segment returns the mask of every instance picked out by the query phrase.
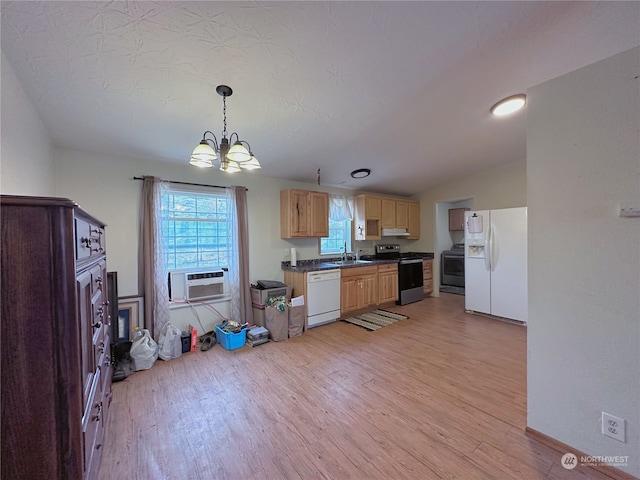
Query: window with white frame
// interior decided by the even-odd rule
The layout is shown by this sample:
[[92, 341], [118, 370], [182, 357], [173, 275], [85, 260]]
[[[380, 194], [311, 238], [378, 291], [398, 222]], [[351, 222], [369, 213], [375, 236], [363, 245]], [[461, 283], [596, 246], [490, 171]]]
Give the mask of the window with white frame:
[[334, 254], [339, 255], [344, 252], [345, 241], [347, 248], [347, 252], [352, 252], [352, 242], [351, 227], [352, 221], [350, 220], [335, 221], [330, 219], [329, 222], [329, 237], [323, 238], [320, 239], [320, 254], [325, 255]]
[[161, 202], [161, 224], [163, 243], [163, 253], [167, 271], [177, 269], [228, 266], [228, 214], [229, 202], [226, 194], [222, 192], [206, 193], [168, 188], [162, 193]]
[[320, 238], [320, 255], [339, 255], [345, 251], [345, 244], [347, 252], [353, 251], [352, 236], [352, 222], [353, 200], [337, 195], [330, 195], [329, 204], [329, 236], [325, 238]]

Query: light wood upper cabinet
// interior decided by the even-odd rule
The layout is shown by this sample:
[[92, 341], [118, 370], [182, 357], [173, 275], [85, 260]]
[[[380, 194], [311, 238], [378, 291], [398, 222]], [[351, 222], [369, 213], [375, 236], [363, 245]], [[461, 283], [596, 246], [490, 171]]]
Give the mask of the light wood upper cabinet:
[[329, 202], [327, 193], [323, 192], [309, 191], [311, 208], [310, 227], [310, 236], [315, 237], [329, 237]]
[[408, 202], [400, 200], [395, 200], [395, 206], [396, 228], [401, 228], [408, 229]]
[[456, 208], [454, 209], [449, 209], [448, 214], [449, 212], [449, 231], [464, 231], [464, 213], [470, 209], [466, 208]]
[[366, 194], [355, 196], [355, 240], [364, 240], [381, 239], [381, 197]]
[[380, 220], [381, 216], [381, 198], [376, 196], [370, 195], [363, 195], [365, 202], [366, 214], [366, 218], [376, 220], [374, 219]]
[[396, 199], [383, 197], [381, 200], [381, 228], [396, 228]]
[[408, 239], [420, 239], [420, 206], [419, 202], [390, 197], [363, 194], [355, 197], [355, 240], [372, 240], [381, 239], [381, 228], [399, 228], [406, 229], [409, 234]]
[[416, 239], [420, 238], [420, 204], [417, 202], [407, 202], [407, 208], [408, 212], [407, 217], [407, 230], [409, 234], [408, 239]]
[[281, 238], [318, 237], [324, 237], [328, 236], [329, 229], [328, 224], [328, 214], [329, 208], [327, 192], [320, 192], [303, 190], [289, 189], [280, 191], [280, 204]]

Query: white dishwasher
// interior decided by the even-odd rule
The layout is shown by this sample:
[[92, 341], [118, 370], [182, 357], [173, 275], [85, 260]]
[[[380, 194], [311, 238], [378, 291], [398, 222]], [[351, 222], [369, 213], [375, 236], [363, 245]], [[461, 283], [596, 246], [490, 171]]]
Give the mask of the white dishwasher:
[[340, 269], [316, 271], [307, 273], [307, 329], [335, 321], [340, 315]]

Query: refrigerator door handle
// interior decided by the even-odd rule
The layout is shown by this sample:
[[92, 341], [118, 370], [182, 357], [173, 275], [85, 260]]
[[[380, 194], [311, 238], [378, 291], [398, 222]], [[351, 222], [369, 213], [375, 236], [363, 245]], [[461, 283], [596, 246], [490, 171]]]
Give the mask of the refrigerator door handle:
[[489, 234], [489, 242], [488, 248], [490, 260], [489, 259], [490, 269], [492, 272], [495, 271], [495, 265], [494, 244], [495, 236], [494, 225], [492, 224], [490, 225]]
[[489, 227], [486, 232], [485, 240], [484, 245], [484, 253], [485, 267], [487, 271], [491, 271], [491, 247], [490, 249], [491, 241], [491, 231]]

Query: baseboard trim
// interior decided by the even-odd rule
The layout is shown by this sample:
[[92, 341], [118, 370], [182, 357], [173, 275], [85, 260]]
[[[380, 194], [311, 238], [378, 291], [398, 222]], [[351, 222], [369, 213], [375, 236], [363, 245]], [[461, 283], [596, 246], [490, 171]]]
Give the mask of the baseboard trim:
[[[566, 453], [572, 453], [578, 457], [582, 457], [589, 456], [584, 453], [549, 436], [527, 426], [525, 429], [526, 434], [541, 443], [563, 454]], [[615, 480], [640, 480], [636, 477], [611, 466], [605, 465], [589, 465], [589, 467]]]

